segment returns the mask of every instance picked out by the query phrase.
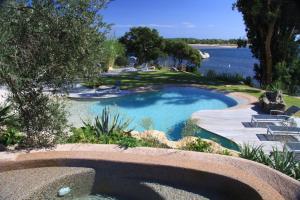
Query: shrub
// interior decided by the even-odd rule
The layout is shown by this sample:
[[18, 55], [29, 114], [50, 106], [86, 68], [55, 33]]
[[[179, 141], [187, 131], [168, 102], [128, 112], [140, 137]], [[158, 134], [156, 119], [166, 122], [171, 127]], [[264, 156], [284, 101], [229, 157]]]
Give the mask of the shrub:
[[262, 146], [256, 146], [248, 144], [243, 144], [240, 148], [241, 152], [240, 153], [240, 157], [250, 160], [256, 161], [259, 162], [260, 160], [260, 153], [262, 150]]
[[191, 151], [204, 152], [212, 152], [212, 146], [211, 144], [207, 142], [202, 140], [203, 139], [198, 138], [196, 141], [188, 144], [181, 149]]
[[224, 155], [231, 156], [232, 155], [230, 151], [227, 149], [223, 149], [221, 153], [219, 154]]
[[71, 131], [72, 134], [69, 136], [66, 142], [69, 143], [98, 143], [99, 141], [95, 134], [93, 129], [89, 126], [84, 126], [86, 127], [76, 128], [72, 128]]
[[90, 127], [94, 130], [97, 137], [101, 135], [109, 135], [113, 133], [129, 133], [133, 130], [132, 129], [128, 130], [129, 126], [130, 126], [131, 120], [124, 117], [121, 117], [120, 113], [116, 112], [115, 112], [110, 108], [112, 107], [105, 107], [102, 111], [102, 113], [100, 117], [97, 116], [95, 120], [95, 124], [94, 125], [88, 124], [90, 123], [85, 123], [85, 125]]
[[297, 166], [297, 162], [295, 159], [294, 153], [293, 152], [289, 152], [285, 150], [284, 151], [280, 151], [276, 148], [273, 148], [273, 150], [270, 156], [271, 160], [270, 165], [268, 166], [272, 167], [272, 168], [282, 172], [283, 173], [288, 175], [291, 176], [293, 175], [293, 171], [295, 170]]
[[115, 65], [118, 66], [127, 66], [128, 64], [128, 58], [125, 56], [118, 56], [115, 61]]
[[242, 75], [235, 73], [237, 74], [223, 73], [219, 73], [219, 74], [217, 73], [213, 70], [208, 70], [207, 75], [206, 73], [206, 77], [210, 80], [222, 81], [230, 83], [236, 83], [245, 82], [245, 80]]
[[252, 78], [249, 76], [247, 76], [244, 81], [245, 84], [249, 86], [250, 86], [254, 85], [252, 83]]
[[206, 76], [207, 78], [211, 80], [215, 80], [217, 76], [217, 73], [213, 70], [208, 70]]
[[241, 149], [240, 157], [254, 161], [261, 163], [281, 172], [298, 180], [300, 179], [300, 164], [295, 158], [294, 154], [291, 152], [285, 151], [287, 150], [280, 151], [276, 148], [272, 148], [274, 149], [270, 155], [266, 155], [263, 151], [262, 146], [255, 146], [253, 145], [245, 144], [239, 148]]
[[160, 142], [155, 138], [149, 138], [137, 139], [129, 135], [122, 133], [103, 134], [101, 135], [96, 134], [95, 129], [89, 125], [79, 128], [73, 128], [71, 129], [72, 135], [70, 135], [66, 142], [69, 143], [82, 143], [103, 144], [116, 144], [120, 146], [120, 147], [129, 148], [141, 146], [146, 147], [165, 148], [169, 148], [167, 145]]
[[4, 106], [0, 106], [0, 131], [2, 131], [5, 127], [10, 125], [14, 122], [14, 118], [12, 114], [11, 113], [11, 107], [10, 105], [6, 105]]
[[5, 145], [3, 146], [8, 146], [18, 144], [24, 139], [24, 135], [23, 135], [15, 128], [8, 128], [8, 129], [0, 133], [0, 144]]
[[149, 147], [160, 148], [169, 148], [169, 146], [160, 142], [159, 140], [153, 137], [146, 137], [148, 138], [144, 138], [140, 140], [140, 142], [139, 146]]

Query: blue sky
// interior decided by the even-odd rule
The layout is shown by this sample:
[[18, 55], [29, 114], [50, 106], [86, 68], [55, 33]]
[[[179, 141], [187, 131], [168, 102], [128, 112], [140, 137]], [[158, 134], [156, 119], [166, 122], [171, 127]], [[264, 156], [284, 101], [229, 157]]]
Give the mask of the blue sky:
[[220, 38], [224, 39], [245, 37], [246, 35], [242, 15], [236, 11], [232, 11], [232, 5], [235, 0], [113, 0], [105, 10], [101, 12], [104, 17], [104, 21], [110, 23], [114, 24], [111, 34], [118, 37], [121, 36], [133, 26], [146, 26], [156, 28], [163, 37], [184, 37], [207, 38]]

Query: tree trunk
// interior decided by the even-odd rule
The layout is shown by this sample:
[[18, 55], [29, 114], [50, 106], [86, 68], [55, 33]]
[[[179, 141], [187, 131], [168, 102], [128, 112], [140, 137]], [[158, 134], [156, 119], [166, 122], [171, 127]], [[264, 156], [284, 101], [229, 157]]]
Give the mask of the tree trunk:
[[267, 36], [266, 34], [265, 51], [265, 61], [266, 67], [264, 80], [265, 82], [265, 84], [271, 84], [272, 82], [272, 68], [273, 63], [272, 59], [271, 44], [274, 28], [274, 24], [271, 24], [268, 29]]

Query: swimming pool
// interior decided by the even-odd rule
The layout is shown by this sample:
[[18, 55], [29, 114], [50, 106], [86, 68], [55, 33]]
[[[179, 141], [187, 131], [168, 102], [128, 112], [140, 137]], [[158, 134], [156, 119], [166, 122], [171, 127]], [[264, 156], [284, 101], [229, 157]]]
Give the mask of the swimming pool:
[[[116, 106], [119, 112], [133, 120], [131, 127], [138, 131], [144, 131], [142, 120], [149, 119], [153, 122], [153, 129], [165, 132], [169, 140], [179, 140], [181, 137], [181, 132], [185, 123], [191, 116], [194, 111], [204, 110], [225, 109], [234, 106], [238, 103], [233, 99], [223, 94], [193, 87], [165, 87], [159, 91], [154, 92], [138, 93], [133, 94], [116, 98], [102, 99], [98, 101], [82, 101], [76, 102], [76, 106], [71, 106], [75, 108], [70, 114], [74, 115], [74, 111], [83, 119], [85, 119], [87, 114], [92, 119], [96, 116], [101, 114], [101, 112], [105, 106]], [[224, 144], [229, 143], [228, 141], [224, 142], [224, 138], [204, 130], [200, 130], [196, 133], [202, 137], [208, 139], [222, 140]], [[84, 106], [81, 109], [80, 106]]]

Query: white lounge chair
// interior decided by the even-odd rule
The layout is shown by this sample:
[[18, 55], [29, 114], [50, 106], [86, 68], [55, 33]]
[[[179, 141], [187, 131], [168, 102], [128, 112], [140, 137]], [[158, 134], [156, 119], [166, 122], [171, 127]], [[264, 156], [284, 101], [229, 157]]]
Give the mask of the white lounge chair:
[[[251, 122], [251, 123], [255, 123], [256, 125], [257, 126], [259, 122], [281, 122], [288, 121], [291, 117], [291, 116], [300, 111], [300, 108], [296, 106], [291, 106], [285, 111], [284, 112], [275, 110], [271, 110], [270, 115], [266, 114], [256, 115], [252, 115]], [[280, 115], [271, 115], [272, 113], [280, 113]]]
[[280, 126], [268, 126], [267, 130], [267, 134], [274, 135], [300, 135], [300, 127], [296, 127]]
[[293, 152], [296, 160], [299, 161], [300, 159], [300, 142], [289, 142], [285, 144], [285, 149], [290, 152]]

